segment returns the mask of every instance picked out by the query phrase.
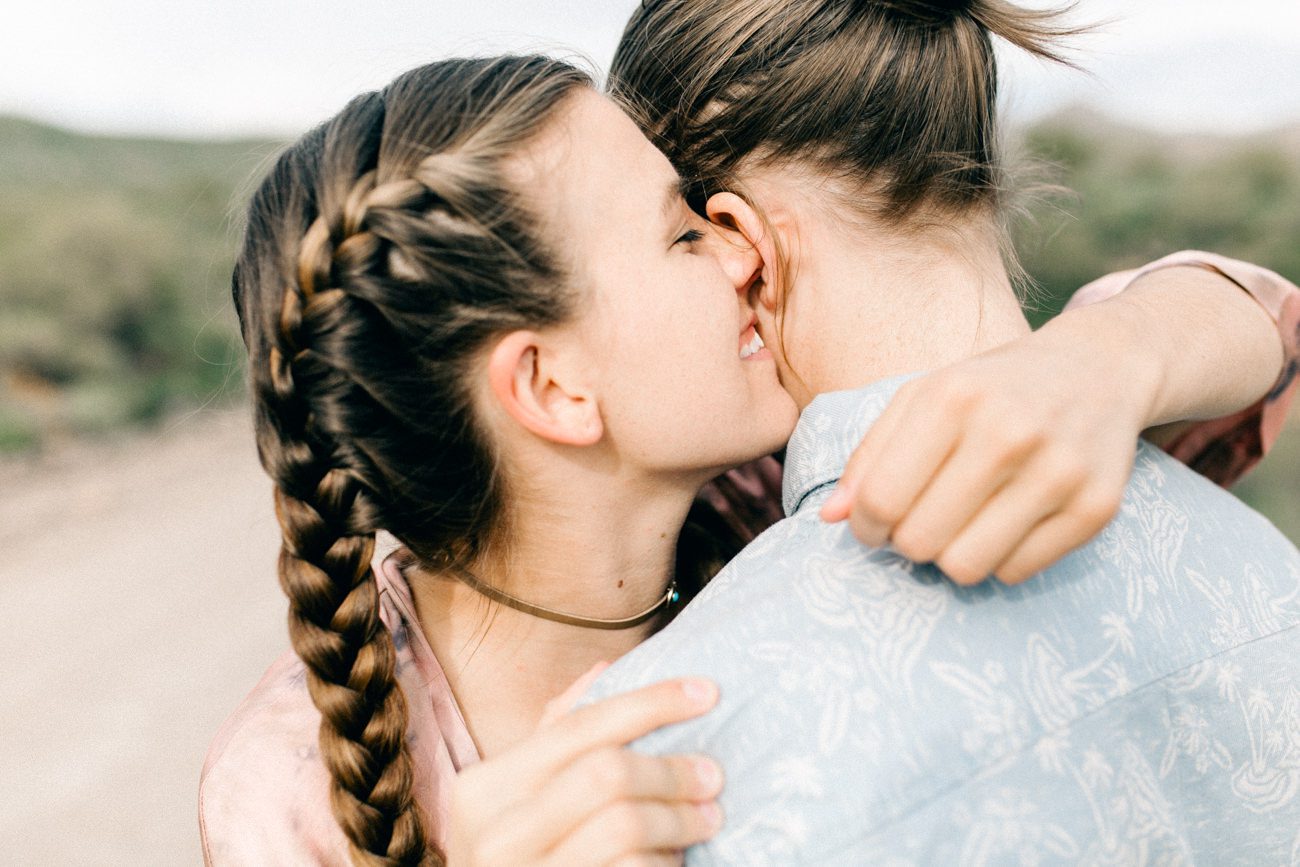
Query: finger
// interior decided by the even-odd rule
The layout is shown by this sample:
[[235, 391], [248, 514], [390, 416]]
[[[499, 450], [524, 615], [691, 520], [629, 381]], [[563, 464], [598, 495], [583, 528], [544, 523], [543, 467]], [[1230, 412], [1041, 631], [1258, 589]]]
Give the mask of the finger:
[[655, 801], [622, 801], [595, 813], [549, 854], [548, 862], [560, 865], [594, 864], [605, 865], [618, 859], [650, 852], [684, 849], [711, 838], [723, 824], [721, 810], [715, 802], [696, 804], [667, 804]]
[[956, 583], [965, 586], [976, 584], [987, 578], [1040, 523], [1065, 505], [1066, 495], [1054, 481], [1039, 478], [1031, 471], [1023, 472], [993, 495], [984, 506], [934, 560], [935, 564]]
[[[907, 420], [908, 427], [900, 430], [882, 452], [870, 475], [856, 489], [849, 521], [855, 536], [865, 544], [876, 546], [884, 544], [938, 470], [957, 446], [961, 434], [958, 425], [936, 423], [921, 416], [911, 415]], [[918, 431], [917, 435], [909, 435], [912, 430]]]
[[669, 803], [696, 803], [709, 801], [717, 797], [723, 786], [722, 770], [716, 762], [706, 756], [646, 756], [624, 748], [608, 748], [582, 756], [541, 790], [533, 801], [514, 810], [516, 817], [505, 815], [501, 824], [514, 829], [523, 852], [546, 851], [573, 832], [595, 813], [619, 802], [651, 800]]
[[654, 684], [581, 707], [538, 731], [518, 752], [518, 760], [498, 765], [503, 773], [518, 775], [508, 784], [533, 792], [581, 755], [603, 747], [622, 746], [666, 725], [697, 717], [714, 706], [718, 697], [717, 686], [710, 681], [699, 678], [683, 678]]
[[1114, 516], [1120, 506], [1117, 501], [1099, 501], [1090, 511], [1086, 508], [1078, 511], [1063, 511], [1051, 516], [1039, 524], [993, 571], [997, 578], [1008, 585], [1021, 583], [1054, 564], [1067, 554], [1094, 538]]
[[[470, 766], [457, 775], [453, 790], [453, 811], [460, 817], [461, 835], [497, 850], [522, 851], [508, 825], [501, 821], [502, 815], [535, 800], [543, 787], [580, 756], [606, 747], [620, 747], [662, 726], [699, 716], [715, 705], [719, 694], [713, 682], [699, 678], [684, 678], [657, 683], [582, 707], [538, 731], [511, 749], [490, 760]], [[489, 840], [480, 839], [484, 828], [496, 828]]]
[[829, 523], [843, 521], [849, 517], [856, 493], [865, 478], [869, 476], [871, 468], [878, 465], [880, 453], [892, 439], [905, 417], [911, 394], [910, 389], [897, 393], [880, 416], [868, 430], [862, 441], [853, 451], [831, 497], [823, 505], [820, 518]]
[[600, 661], [580, 677], [563, 692], [547, 703], [543, 714], [538, 724], [539, 727], [548, 725], [571, 711], [577, 702], [601, 673], [609, 668], [610, 663], [606, 661]]
[[957, 535], [988, 502], [1018, 468], [1015, 462], [1016, 455], [983, 441], [977, 444], [967, 437], [953, 454], [939, 467], [934, 477], [890, 534], [890, 543], [900, 553], [916, 562], [932, 562], [954, 541]]

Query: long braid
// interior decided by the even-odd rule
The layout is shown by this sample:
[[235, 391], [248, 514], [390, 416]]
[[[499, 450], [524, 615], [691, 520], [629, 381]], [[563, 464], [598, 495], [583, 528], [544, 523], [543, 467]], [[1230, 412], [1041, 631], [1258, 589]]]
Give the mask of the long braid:
[[289, 601], [289, 632], [294, 649], [306, 666], [308, 690], [321, 715], [319, 750], [331, 778], [330, 804], [357, 864], [440, 864], [413, 794], [415, 766], [406, 744], [408, 709], [396, 676], [396, 650], [380, 615], [378, 589], [370, 567], [376, 530], [390, 530], [427, 565], [475, 556], [499, 522], [502, 494], [491, 447], [477, 425], [466, 374], [478, 351], [497, 333], [561, 322], [571, 307], [561, 274], [517, 197], [502, 180], [501, 164], [537, 134], [567, 93], [590, 82], [562, 62], [534, 57], [442, 62], [411, 71], [380, 92], [364, 95], [286, 152], [254, 198], [232, 288], [249, 352], [260, 460], [275, 484], [275, 505], [283, 536], [278, 576]]
[[426, 859], [426, 837], [412, 793], [412, 762], [406, 746], [407, 708], [395, 676], [396, 656], [392, 638], [380, 620], [377, 585], [371, 572], [375, 530], [380, 526], [367, 486], [355, 469], [347, 467], [294, 383], [298, 373], [318, 385], [333, 378], [347, 378], [347, 371], [338, 369], [313, 341], [352, 299], [329, 281], [336, 265], [358, 259], [375, 239], [362, 231], [365, 199], [375, 186], [373, 170], [354, 183], [337, 220], [319, 216], [305, 235], [299, 259], [297, 289], [285, 291], [279, 326], [280, 343], [269, 355], [269, 379], [275, 391], [279, 460], [274, 462], [276, 512], [284, 538], [278, 565], [281, 585], [290, 601], [289, 630], [293, 647], [306, 666], [308, 688], [321, 716], [319, 736], [322, 758], [331, 774], [331, 806], [359, 864], [413, 865]]

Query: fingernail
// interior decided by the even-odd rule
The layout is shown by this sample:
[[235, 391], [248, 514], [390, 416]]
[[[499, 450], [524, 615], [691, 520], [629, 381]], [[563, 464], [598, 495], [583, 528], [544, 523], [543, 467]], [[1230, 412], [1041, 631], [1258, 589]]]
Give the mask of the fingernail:
[[697, 805], [697, 808], [704, 819], [711, 832], [715, 831], [721, 828], [723, 821], [723, 815], [719, 805], [715, 802], [711, 801]]
[[704, 790], [710, 793], [715, 793], [721, 789], [723, 781], [722, 769], [715, 760], [705, 758], [694, 759], [694, 769], [698, 782]]
[[700, 678], [687, 678], [682, 683], [682, 689], [692, 704], [702, 709], [708, 709], [716, 703], [718, 695], [718, 688], [713, 682]]

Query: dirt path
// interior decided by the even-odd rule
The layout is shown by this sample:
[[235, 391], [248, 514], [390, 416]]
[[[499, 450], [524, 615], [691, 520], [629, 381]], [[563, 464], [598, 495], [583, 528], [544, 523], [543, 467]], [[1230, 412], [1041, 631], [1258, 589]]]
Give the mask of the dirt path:
[[287, 643], [284, 602], [273, 575], [277, 538], [267, 481], [258, 468], [244, 411], [207, 411], [130, 442], [86, 449], [37, 466], [0, 466], [0, 695], [0, 732], [0, 832], [6, 864], [200, 864], [195, 806], [198, 776], [209, 740], [227, 714]]

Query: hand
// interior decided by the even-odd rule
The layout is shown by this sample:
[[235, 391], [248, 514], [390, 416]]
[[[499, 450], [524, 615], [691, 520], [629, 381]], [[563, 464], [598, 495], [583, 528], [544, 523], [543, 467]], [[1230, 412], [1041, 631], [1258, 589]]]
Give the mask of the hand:
[[722, 787], [722, 771], [716, 763], [703, 756], [645, 757], [624, 745], [660, 727], [699, 716], [717, 703], [717, 686], [699, 679], [669, 680], [571, 711], [572, 706], [604, 667], [602, 663], [551, 702], [535, 734], [503, 754], [465, 769], [457, 777], [452, 790], [448, 864], [452, 867], [495, 867], [501, 865], [649, 865], [681, 863], [681, 851], [712, 836], [721, 825], [721, 814], [715, 800]]
[[1108, 345], [1094, 332], [1090, 341], [1067, 329], [1054, 330], [1050, 325], [1029, 336], [905, 384], [853, 454], [836, 491], [823, 507], [822, 519], [832, 522], [848, 519], [855, 535], [866, 544], [878, 547], [888, 541], [898, 552], [916, 562], [933, 562], [959, 585], [977, 584], [992, 574], [1007, 584], [1022, 582], [1094, 536], [1116, 515], [1133, 465], [1137, 440], [1151, 413], [1151, 399], [1161, 384], [1148, 355]]

